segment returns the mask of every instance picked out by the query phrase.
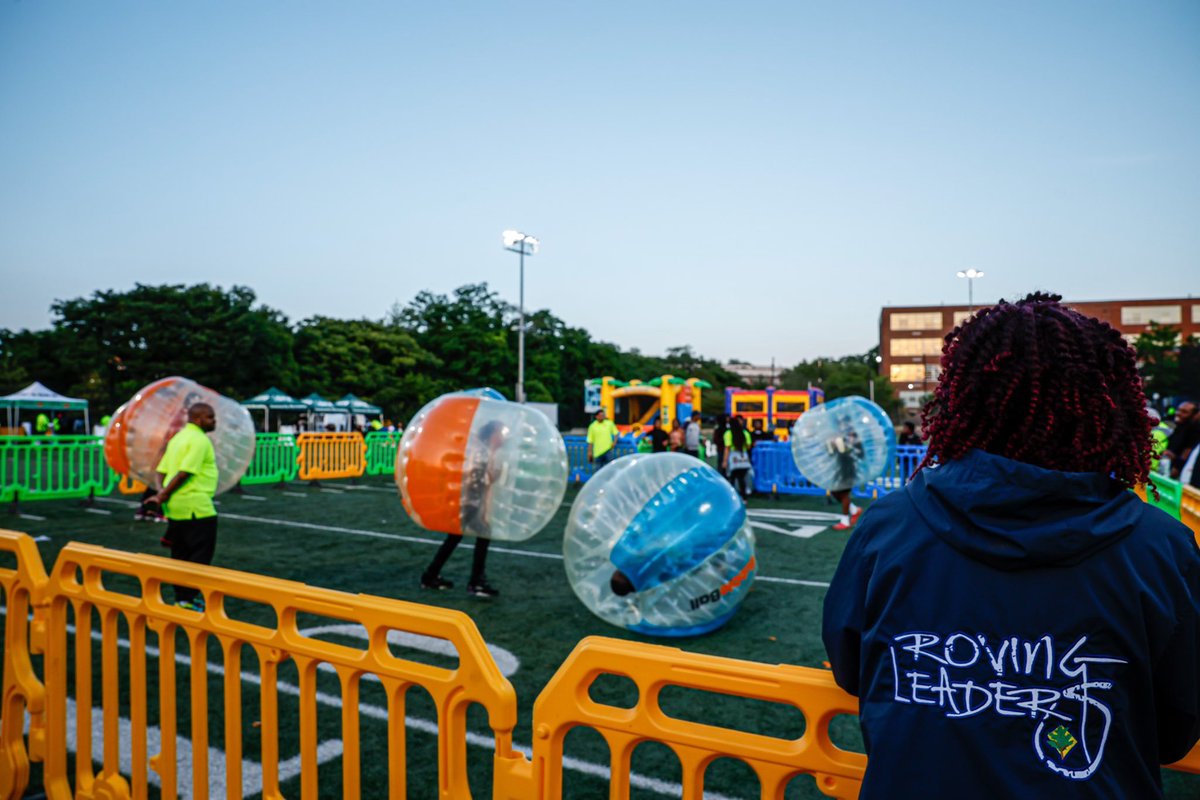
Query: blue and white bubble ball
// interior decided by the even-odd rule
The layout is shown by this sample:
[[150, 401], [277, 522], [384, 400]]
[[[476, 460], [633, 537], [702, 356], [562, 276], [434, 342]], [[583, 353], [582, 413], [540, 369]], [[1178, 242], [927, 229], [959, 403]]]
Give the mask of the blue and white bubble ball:
[[891, 421], [881, 407], [863, 397], [848, 396], [817, 405], [802, 414], [792, 428], [790, 441], [793, 458], [801, 474], [810, 482], [829, 491], [837, 491], [863, 485], [883, 475], [896, 461], [896, 435]]
[[606, 622], [638, 633], [667, 637], [684, 637], [705, 634], [727, 623], [744, 600], [756, 575], [755, 540], [742, 499], [719, 473], [695, 457], [679, 453], [626, 455], [599, 470], [585, 485], [574, 502], [564, 536], [565, 567], [570, 586], [586, 607]]

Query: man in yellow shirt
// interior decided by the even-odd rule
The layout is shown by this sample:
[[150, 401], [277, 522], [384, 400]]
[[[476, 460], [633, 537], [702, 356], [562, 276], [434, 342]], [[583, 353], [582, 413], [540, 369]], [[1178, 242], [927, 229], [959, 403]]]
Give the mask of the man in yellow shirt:
[[614, 423], [606, 418], [606, 412], [602, 409], [596, 412], [594, 423], [590, 424], [587, 431], [588, 461], [595, 464], [597, 470], [612, 461], [615, 456], [615, 445], [619, 433]]
[[[163, 542], [170, 545], [172, 559], [210, 565], [215, 549], [217, 526], [217, 516], [213, 500], [218, 482], [218, 472], [213, 445], [207, 434], [216, 428], [214, 409], [206, 403], [196, 403], [189, 408], [187, 425], [170, 439], [156, 470], [162, 475], [163, 487], [150, 501], [162, 507], [169, 524]], [[175, 585], [174, 590], [176, 604], [187, 609], [204, 612], [204, 597], [195, 588]]]

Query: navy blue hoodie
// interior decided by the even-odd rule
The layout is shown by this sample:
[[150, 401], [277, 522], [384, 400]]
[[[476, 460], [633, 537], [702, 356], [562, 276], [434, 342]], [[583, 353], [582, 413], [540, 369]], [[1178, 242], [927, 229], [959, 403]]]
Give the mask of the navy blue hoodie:
[[852, 534], [825, 601], [823, 636], [837, 683], [859, 698], [868, 765], [862, 798], [1161, 798], [1159, 765], [1183, 758], [1200, 736], [1200, 555], [1190, 530], [1102, 475], [1047, 470], [975, 450], [963, 458], [920, 473], [913, 482], [870, 507]]

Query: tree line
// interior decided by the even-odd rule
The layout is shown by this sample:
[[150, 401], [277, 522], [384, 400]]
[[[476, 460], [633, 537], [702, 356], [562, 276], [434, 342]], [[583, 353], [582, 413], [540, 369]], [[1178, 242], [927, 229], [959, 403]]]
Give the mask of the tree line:
[[[145, 384], [167, 375], [182, 374], [233, 398], [245, 399], [272, 385], [299, 397], [313, 391], [334, 400], [349, 392], [378, 405], [393, 419], [407, 420], [427, 401], [444, 392], [472, 386], [491, 386], [512, 398], [517, 367], [517, 312], [485, 284], [464, 285], [448, 295], [422, 291], [405, 305], [395, 304], [383, 319], [340, 319], [318, 315], [293, 325], [282, 312], [259, 303], [252, 289], [236, 286], [228, 290], [208, 285], [137, 285], [130, 291], [98, 291], [87, 297], [56, 301], [51, 307], [52, 325], [46, 330], [0, 330], [0, 394], [8, 394], [37, 379], [63, 393], [89, 400], [96, 415], [112, 411]], [[656, 357], [602, 342], [544, 309], [526, 314], [526, 396], [533, 402], [558, 402], [564, 427], [583, 424], [584, 381], [604, 375], [646, 379], [665, 374], [701, 378], [712, 384], [706, 411], [720, 411], [726, 386], [745, 386], [736, 374], [684, 344]], [[873, 360], [866, 356], [805, 362], [783, 374], [781, 385], [803, 387], [809, 379], [825, 387], [831, 396], [866, 393]], [[891, 389], [882, 381], [885, 404]]]
[[[382, 319], [340, 319], [316, 315], [293, 325], [282, 312], [259, 303], [252, 289], [239, 286], [226, 290], [208, 285], [137, 285], [130, 291], [98, 291], [87, 297], [55, 301], [48, 330], [0, 330], [0, 394], [8, 394], [37, 379], [65, 394], [89, 400], [96, 415], [111, 411], [145, 384], [167, 375], [182, 374], [234, 398], [245, 399], [272, 385], [299, 397], [313, 391], [334, 400], [349, 392], [381, 406], [391, 419], [406, 420], [437, 394], [466, 387], [490, 386], [512, 398], [517, 367], [517, 312], [484, 283], [462, 286], [448, 295], [422, 291], [405, 305], [395, 304]], [[584, 381], [604, 375], [646, 379], [665, 374], [705, 379], [715, 387], [706, 392], [706, 412], [720, 411], [725, 387], [748, 385], [721, 364], [682, 344], [657, 357], [601, 341], [543, 309], [526, 314], [526, 395], [533, 402], [559, 402], [560, 420], [567, 428], [583, 424]], [[900, 407], [887, 378], [877, 373], [877, 348], [862, 354], [802, 361], [782, 371], [777, 382], [783, 388], [821, 387], [829, 399], [852, 394], [867, 396], [874, 382], [876, 401], [894, 415]], [[1185, 377], [1196, 369], [1180, 365], [1198, 349], [1195, 340], [1180, 343], [1176, 327], [1152, 325], [1136, 344], [1148, 392], [1167, 397], [1189, 391]]]

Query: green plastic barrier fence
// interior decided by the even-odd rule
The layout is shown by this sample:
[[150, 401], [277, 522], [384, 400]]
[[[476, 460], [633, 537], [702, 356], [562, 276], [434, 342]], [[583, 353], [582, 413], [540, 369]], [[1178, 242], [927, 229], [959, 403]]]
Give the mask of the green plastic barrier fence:
[[292, 434], [260, 433], [256, 435], [255, 453], [250, 465], [240, 482], [241, 485], [256, 485], [291, 481], [297, 477], [298, 471], [296, 440]]
[[367, 445], [366, 462], [366, 474], [371, 475], [378, 475], [393, 474], [395, 469], [396, 452], [403, 434], [396, 432], [371, 432], [366, 435], [365, 440]]
[[1151, 473], [1150, 480], [1158, 489], [1159, 499], [1155, 499], [1153, 493], [1147, 491], [1146, 496], [1147, 502], [1171, 515], [1176, 519], [1181, 519], [1181, 508], [1183, 488], [1180, 482], [1165, 476]]
[[103, 440], [99, 437], [76, 435], [32, 436], [0, 437], [0, 502], [71, 499], [110, 494], [120, 477], [108, 467], [103, 455]]

